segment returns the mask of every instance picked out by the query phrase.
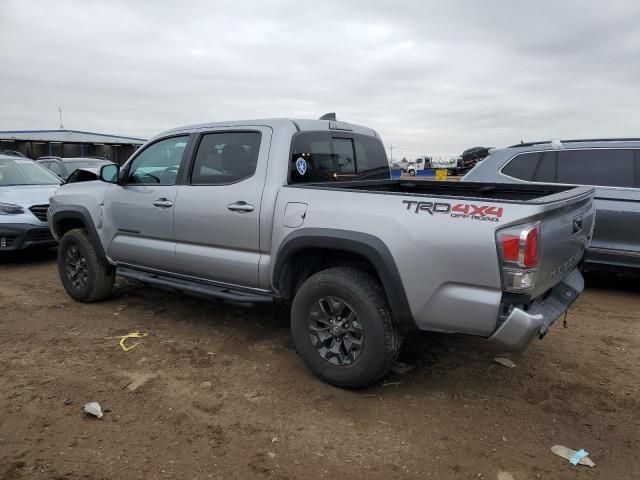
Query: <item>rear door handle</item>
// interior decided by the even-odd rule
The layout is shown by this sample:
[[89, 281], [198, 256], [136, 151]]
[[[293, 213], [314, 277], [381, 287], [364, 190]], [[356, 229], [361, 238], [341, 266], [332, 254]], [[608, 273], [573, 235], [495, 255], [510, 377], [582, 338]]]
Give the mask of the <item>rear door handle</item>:
[[153, 203], [154, 206], [162, 208], [168, 208], [173, 206], [173, 202], [165, 198], [156, 199]]
[[243, 201], [239, 201], [232, 204], [230, 204], [226, 207], [231, 211], [244, 212], [250, 212], [254, 211], [254, 206]]

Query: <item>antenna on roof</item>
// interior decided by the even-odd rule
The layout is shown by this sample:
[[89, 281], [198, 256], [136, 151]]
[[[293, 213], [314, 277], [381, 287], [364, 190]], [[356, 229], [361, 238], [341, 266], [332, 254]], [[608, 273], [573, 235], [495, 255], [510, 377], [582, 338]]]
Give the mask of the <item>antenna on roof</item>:
[[59, 129], [62, 130], [64, 129], [62, 121], [62, 110], [60, 106], [58, 108], [59, 113], [60, 125]]
[[331, 113], [326, 113], [319, 118], [319, 120], [326, 120], [333, 121], [337, 121], [336, 114], [335, 112], [329, 112]]

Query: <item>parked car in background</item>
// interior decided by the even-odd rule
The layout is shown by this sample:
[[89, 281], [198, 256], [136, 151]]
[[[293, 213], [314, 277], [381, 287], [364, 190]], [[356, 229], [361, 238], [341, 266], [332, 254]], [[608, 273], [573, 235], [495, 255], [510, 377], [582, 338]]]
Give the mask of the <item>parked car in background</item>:
[[411, 176], [416, 176], [418, 171], [424, 170], [432, 168], [431, 157], [420, 157], [414, 161], [409, 163], [406, 168], [407, 173]]
[[40, 157], [37, 161], [40, 165], [44, 166], [64, 180], [67, 180], [72, 173], [78, 169], [83, 169], [95, 173], [97, 179], [97, 174], [103, 165], [114, 164], [110, 161], [105, 159], [79, 157], [75, 158], [45, 157]]
[[0, 155], [1, 155], [24, 158], [28, 158], [27, 156], [15, 150], [0, 149]]
[[33, 246], [49, 246], [57, 244], [49, 230], [46, 219], [49, 198], [62, 182], [58, 177], [45, 168], [31, 160], [17, 156], [0, 155], [0, 252], [18, 250]]
[[486, 158], [490, 153], [492, 149], [491, 147], [475, 147], [467, 149], [463, 152], [457, 162], [452, 174], [459, 175], [465, 174], [475, 167], [480, 162]]
[[59, 276], [68, 294], [77, 301], [93, 302], [110, 296], [116, 275], [147, 284], [212, 298], [249, 303], [292, 301], [291, 325], [295, 347], [308, 367], [323, 380], [341, 387], [364, 387], [382, 378], [391, 368], [400, 348], [401, 332], [419, 331], [460, 332], [482, 336], [505, 349], [522, 350], [532, 339], [545, 336], [552, 323], [567, 310], [583, 289], [583, 279], [577, 267], [588, 244], [594, 218], [593, 187], [535, 186], [392, 180], [385, 148], [375, 130], [338, 121], [273, 119], [224, 122], [180, 128], [163, 133], [142, 146], [121, 169], [116, 165], [102, 166], [100, 182], [66, 183], [53, 196], [48, 214], [52, 233], [61, 241], [58, 253]]
[[599, 140], [572, 140], [519, 144], [493, 152], [461, 180], [465, 182], [501, 182], [535, 184], [545, 183], [595, 186], [596, 221], [594, 234], [585, 258], [585, 268], [595, 270], [640, 271], [640, 139], [629, 140], [619, 139], [603, 139]]

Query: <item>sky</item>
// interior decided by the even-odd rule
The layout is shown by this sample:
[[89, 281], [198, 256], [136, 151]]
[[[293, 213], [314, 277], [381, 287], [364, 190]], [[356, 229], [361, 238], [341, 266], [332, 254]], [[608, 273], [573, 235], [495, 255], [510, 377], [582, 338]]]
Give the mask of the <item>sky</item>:
[[396, 160], [426, 155], [454, 157], [470, 146], [505, 146], [524, 141], [564, 138], [640, 137], [640, 1], [553, 1], [525, 2], [517, 0], [417, 1], [274, 1], [258, 0], [212, 1], [126, 0], [0, 0], [0, 130], [59, 128], [58, 107], [62, 107], [64, 128], [147, 138], [176, 126], [203, 122], [277, 117], [316, 118], [327, 112], [336, 112], [338, 119], [376, 128]]

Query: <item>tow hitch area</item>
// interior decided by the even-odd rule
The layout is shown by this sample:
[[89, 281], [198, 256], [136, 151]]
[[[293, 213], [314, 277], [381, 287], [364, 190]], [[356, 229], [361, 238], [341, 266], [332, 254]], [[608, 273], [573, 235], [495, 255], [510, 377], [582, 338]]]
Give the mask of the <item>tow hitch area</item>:
[[[540, 329], [538, 335], [541, 340], [548, 332], [551, 326], [561, 316], [568, 311], [568, 309], [575, 300], [580, 292], [571, 284], [571, 278], [576, 273], [582, 278], [578, 270], [574, 270], [569, 277], [552, 289], [549, 295], [543, 303], [545, 312], [543, 313], [544, 319], [544, 323]], [[583, 287], [583, 280], [581, 284]], [[530, 310], [537, 310], [535, 308]]]
[[545, 299], [534, 305], [526, 312], [515, 307], [509, 316], [493, 335], [488, 340], [499, 345], [503, 348], [514, 351], [522, 351], [535, 336], [541, 339], [548, 333], [550, 327], [561, 315], [565, 313], [584, 288], [584, 281], [579, 269], [574, 269], [562, 282], [553, 287]]

